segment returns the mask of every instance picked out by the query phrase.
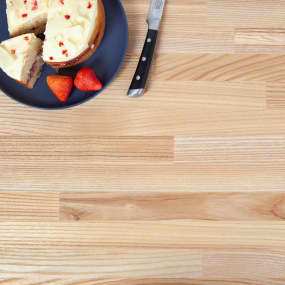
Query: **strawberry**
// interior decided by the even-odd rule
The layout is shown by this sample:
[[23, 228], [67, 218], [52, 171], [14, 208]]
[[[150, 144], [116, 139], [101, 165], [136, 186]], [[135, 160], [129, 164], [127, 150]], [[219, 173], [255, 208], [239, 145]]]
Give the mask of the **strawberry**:
[[73, 81], [72, 77], [68, 76], [56, 75], [52, 75], [47, 77], [47, 84], [51, 90], [61, 102], [66, 102], [70, 94], [73, 87]]
[[83, 67], [77, 74], [74, 83], [76, 87], [77, 88], [82, 91], [97, 91], [102, 89], [102, 84], [98, 78], [97, 77], [95, 73], [91, 68], [87, 67]]

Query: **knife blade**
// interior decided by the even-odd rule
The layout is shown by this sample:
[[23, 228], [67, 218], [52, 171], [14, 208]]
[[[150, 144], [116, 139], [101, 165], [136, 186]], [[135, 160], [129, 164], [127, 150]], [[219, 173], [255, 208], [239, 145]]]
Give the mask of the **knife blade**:
[[128, 97], [134, 98], [143, 96], [151, 67], [153, 57], [156, 45], [157, 38], [160, 25], [163, 14], [164, 9], [166, 0], [152, 0], [147, 18], [148, 30], [144, 45], [137, 68], [131, 83], [128, 93]]

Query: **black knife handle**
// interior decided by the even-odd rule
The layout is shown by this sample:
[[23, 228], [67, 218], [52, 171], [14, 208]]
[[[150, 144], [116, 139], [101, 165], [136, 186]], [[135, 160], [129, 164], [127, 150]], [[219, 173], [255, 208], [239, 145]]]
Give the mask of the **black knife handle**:
[[[129, 94], [127, 94], [131, 97], [137, 97], [142, 95], [143, 91], [145, 88], [150, 70], [153, 57], [155, 49], [158, 33], [158, 31], [149, 29], [146, 38], [141, 56], [134, 76], [130, 86]], [[139, 90], [142, 92], [135, 92]]]

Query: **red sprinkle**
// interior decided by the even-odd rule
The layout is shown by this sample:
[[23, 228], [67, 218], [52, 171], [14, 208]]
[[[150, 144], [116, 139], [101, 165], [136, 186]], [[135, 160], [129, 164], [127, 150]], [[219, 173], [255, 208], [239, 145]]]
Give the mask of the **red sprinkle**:
[[24, 4], [27, 4], [27, 0], [24, 0]]
[[25, 35], [24, 40], [28, 41], [30, 39], [28, 38], [30, 37], [26, 36]]
[[70, 19], [70, 15], [65, 15], [65, 19], [69, 20]]
[[62, 5], [64, 5], [64, 0], [59, 0]]
[[90, 3], [89, 1], [87, 9], [88, 8], [89, 10], [92, 6], [91, 1]]
[[59, 42], [59, 47], [61, 47], [65, 44], [63, 42]]
[[16, 52], [16, 50], [12, 49], [11, 51], [11, 55], [12, 53], [14, 55]]
[[21, 15], [23, 16], [22, 17], [24, 18], [28, 16], [28, 14], [26, 13]]
[[67, 50], [63, 50], [62, 53], [63, 54], [67, 54], [68, 51]]
[[51, 60], [55, 60], [54, 59], [52, 56], [48, 58]]
[[35, 0], [33, 3], [32, 11], [39, 9], [38, 8], [38, 4], [37, 0]]

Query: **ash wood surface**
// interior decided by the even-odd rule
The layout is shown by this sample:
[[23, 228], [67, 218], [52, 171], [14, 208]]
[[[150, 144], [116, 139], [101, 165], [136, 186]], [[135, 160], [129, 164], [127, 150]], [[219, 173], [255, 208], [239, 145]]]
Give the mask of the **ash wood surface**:
[[23, 107], [1, 94], [0, 104], [0, 285], [37, 285], [41, 284], [68, 285], [246, 285], [285, 285], [285, 30], [285, 2], [280, 0], [168, 0], [149, 85], [149, 91], [143, 98], [132, 100], [125, 96], [138, 61], [147, 28], [145, 21], [149, 0], [122, 0], [126, 10], [130, 29], [130, 42], [127, 57], [122, 69], [115, 81], [101, 96], [79, 107], [63, 111], [48, 112]]

